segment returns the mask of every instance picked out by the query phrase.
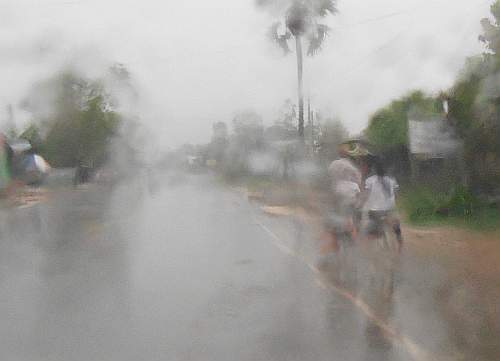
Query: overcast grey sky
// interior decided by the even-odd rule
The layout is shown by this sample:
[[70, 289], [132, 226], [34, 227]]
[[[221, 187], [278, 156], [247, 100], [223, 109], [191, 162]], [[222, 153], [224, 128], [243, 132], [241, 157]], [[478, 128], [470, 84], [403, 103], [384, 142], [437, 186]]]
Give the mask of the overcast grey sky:
[[[92, 75], [99, 74], [106, 65], [115, 61], [124, 63], [134, 75], [141, 99], [138, 110], [146, 125], [155, 128], [157, 134], [162, 136], [164, 146], [174, 146], [184, 142], [202, 142], [208, 140], [213, 122], [220, 120], [230, 122], [233, 113], [240, 108], [255, 108], [270, 124], [285, 98], [296, 98], [296, 69], [294, 54], [284, 57], [266, 38], [266, 31], [273, 20], [272, 16], [254, 6], [254, 0], [143, 0], [0, 0], [0, 106], [10, 103], [17, 104], [33, 82], [46, 76], [68, 64], [75, 65]], [[327, 21], [333, 29], [322, 52], [305, 62], [305, 90], [311, 94], [314, 105], [325, 115], [338, 115], [351, 132], [357, 132], [364, 128], [371, 113], [391, 99], [411, 89], [422, 88], [431, 92], [450, 86], [466, 57], [481, 52], [483, 48], [477, 39], [480, 32], [480, 19], [489, 15], [489, 6], [494, 0], [338, 0], [339, 14]], [[17, 110], [17, 119], [21, 123], [29, 116]]]

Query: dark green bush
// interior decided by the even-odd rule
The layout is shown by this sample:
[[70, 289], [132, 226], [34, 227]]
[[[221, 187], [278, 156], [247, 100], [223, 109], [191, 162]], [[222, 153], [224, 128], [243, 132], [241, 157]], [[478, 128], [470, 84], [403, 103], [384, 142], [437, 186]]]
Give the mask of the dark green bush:
[[428, 189], [422, 188], [404, 192], [401, 198], [402, 199], [401, 203], [410, 221], [417, 222], [427, 221], [434, 217], [439, 209], [439, 205], [441, 202], [440, 195], [433, 192]]
[[401, 197], [401, 204], [410, 221], [415, 222], [423, 222], [442, 219], [449, 217], [454, 217], [467, 218], [473, 216], [482, 209], [484, 205], [466, 187], [460, 186], [456, 186], [451, 188], [449, 192], [439, 192], [426, 188], [419, 188], [405, 191]]
[[480, 210], [483, 205], [470, 191], [470, 190], [463, 186], [457, 186], [449, 193], [447, 202], [443, 206], [449, 210], [449, 215], [461, 217], [469, 217], [474, 216], [476, 212]]

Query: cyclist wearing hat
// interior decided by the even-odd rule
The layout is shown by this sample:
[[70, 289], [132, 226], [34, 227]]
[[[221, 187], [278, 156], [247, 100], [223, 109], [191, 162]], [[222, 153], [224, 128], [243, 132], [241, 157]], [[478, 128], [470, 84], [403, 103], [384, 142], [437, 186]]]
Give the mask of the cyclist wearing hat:
[[336, 237], [338, 233], [349, 233], [352, 239], [356, 237], [355, 217], [360, 201], [360, 197], [362, 186], [363, 175], [362, 168], [362, 159], [369, 155], [369, 151], [355, 141], [343, 143], [338, 147], [338, 151], [340, 158], [332, 162], [328, 168], [328, 171], [332, 181], [331, 188], [333, 195], [334, 206], [333, 213], [329, 217], [328, 226], [334, 239], [334, 249], [338, 248]]

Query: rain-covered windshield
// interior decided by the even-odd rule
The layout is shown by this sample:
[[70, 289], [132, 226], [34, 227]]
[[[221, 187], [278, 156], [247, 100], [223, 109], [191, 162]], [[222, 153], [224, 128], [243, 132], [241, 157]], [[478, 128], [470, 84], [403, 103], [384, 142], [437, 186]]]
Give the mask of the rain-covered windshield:
[[24, 361], [231, 360], [322, 361], [459, 360], [492, 361], [500, 359], [500, 25], [500, 0], [377, 0], [147, 0], [0, 0], [0, 353], [0, 360]]

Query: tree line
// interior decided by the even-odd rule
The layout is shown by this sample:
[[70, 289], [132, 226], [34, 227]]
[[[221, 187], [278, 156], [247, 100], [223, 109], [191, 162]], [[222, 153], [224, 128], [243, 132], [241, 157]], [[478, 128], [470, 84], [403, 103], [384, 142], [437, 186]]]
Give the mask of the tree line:
[[[498, 86], [500, 78], [500, 1], [496, 0], [491, 7], [492, 20], [486, 18], [481, 20], [483, 31], [478, 40], [485, 44], [486, 52], [467, 59], [462, 70], [451, 87], [436, 94], [430, 95], [418, 90], [394, 100], [371, 116], [365, 134], [369, 141], [387, 154], [408, 151], [408, 120], [412, 118], [429, 119], [435, 116], [441, 116], [447, 111], [448, 122], [454, 129], [463, 142], [465, 165], [471, 188], [490, 191], [500, 184], [500, 87]], [[445, 103], [448, 109], [443, 109]]]
[[256, 175], [270, 177], [277, 179], [286, 179], [296, 176], [294, 166], [304, 160], [314, 160], [318, 163], [322, 163], [325, 169], [327, 164], [337, 156], [337, 146], [348, 138], [348, 133], [339, 118], [329, 117], [324, 117], [318, 112], [308, 111], [304, 128], [304, 138], [303, 142], [298, 136], [298, 123], [299, 118], [296, 105], [288, 98], [279, 109], [275, 118], [269, 125], [265, 124], [262, 116], [255, 111], [250, 109], [237, 111], [229, 124], [220, 120], [213, 124], [213, 131], [210, 143], [199, 145], [184, 144], [175, 152], [179, 156], [195, 156], [204, 167], [207, 163], [229, 178], [247, 177]]
[[31, 143], [34, 151], [40, 154], [54, 167], [74, 167], [84, 164], [94, 167], [98, 167], [106, 162], [110, 155], [112, 140], [117, 135], [126, 117], [119, 110], [120, 100], [115, 89], [124, 89], [130, 93], [134, 93], [128, 70], [122, 64], [114, 64], [101, 78], [89, 78], [71, 69], [61, 71], [33, 85], [22, 101], [21, 107], [31, 114], [31, 119], [27, 127], [16, 136], [27, 140]]

